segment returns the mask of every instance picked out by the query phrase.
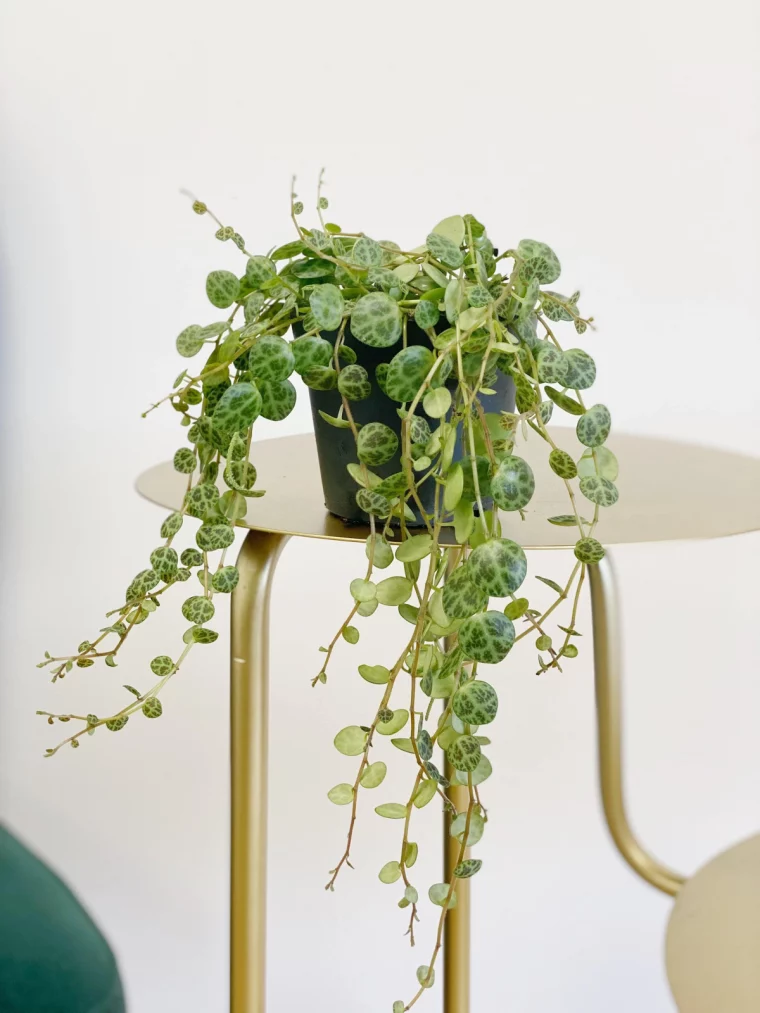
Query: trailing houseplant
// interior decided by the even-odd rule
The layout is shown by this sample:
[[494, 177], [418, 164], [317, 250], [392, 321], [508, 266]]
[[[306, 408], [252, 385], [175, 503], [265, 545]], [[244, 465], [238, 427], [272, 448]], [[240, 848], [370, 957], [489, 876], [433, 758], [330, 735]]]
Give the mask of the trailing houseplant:
[[[224, 226], [200, 200], [193, 210], [215, 220], [217, 238], [241, 249], [243, 273], [215, 270], [205, 279], [208, 298], [224, 319], [185, 327], [176, 339], [177, 351], [189, 360], [205, 352], [203, 365], [183, 370], [160, 402], [177, 410], [187, 441], [174, 455], [174, 468], [188, 478], [183, 507], [165, 518], [155, 547], [98, 633], [67, 656], [44, 655], [54, 681], [101, 661], [113, 668], [135, 628], [157, 611], [168, 592], [184, 598], [181, 611], [188, 624], [180, 652], [155, 657], [149, 666], [156, 681], [146, 692], [127, 685], [130, 701], [107, 716], [43, 713], [50, 722], [72, 723], [74, 731], [48, 752], [48, 756], [101, 730], [121, 731], [133, 716], [161, 717], [163, 692], [195, 646], [214, 643], [214, 596], [234, 591], [239, 571], [225, 558], [250, 500], [265, 494], [256, 487], [254, 428], [257, 418], [284, 419], [296, 404], [295, 373], [310, 389], [326, 456], [325, 431], [352, 441], [351, 492], [339, 514], [369, 523], [364, 571], [350, 582], [350, 609], [323, 653], [311, 686], [324, 685], [337, 644], [359, 642], [358, 618], [368, 618], [381, 607], [397, 609], [407, 642], [397, 658], [365, 659], [357, 671], [379, 694], [372, 715], [337, 732], [334, 747], [357, 763], [351, 779], [328, 790], [330, 801], [351, 807], [346, 845], [326, 885], [331, 889], [349, 860], [360, 798], [381, 785], [386, 773], [382, 737], [387, 736], [409, 764], [411, 784], [405, 800], [378, 804], [374, 812], [401, 824], [398, 854], [379, 871], [381, 882], [400, 885], [412, 945], [420, 904], [413, 869], [418, 851], [411, 838], [414, 815], [437, 798], [450, 814], [450, 832], [462, 849], [452, 880], [429, 887], [428, 898], [440, 908], [434, 952], [417, 971], [418, 984], [410, 998], [393, 1003], [394, 1013], [410, 1009], [433, 983], [444, 921], [456, 901], [456, 883], [479, 872], [482, 862], [464, 855], [482, 836], [487, 820], [480, 787], [492, 773], [482, 729], [496, 718], [499, 696], [482, 667], [502, 662], [518, 639], [535, 638], [540, 673], [577, 656], [575, 621], [587, 565], [600, 561], [605, 551], [595, 536], [601, 509], [617, 502], [615, 455], [604, 445], [610, 430], [609, 410], [583, 401], [597, 373], [593, 359], [581, 348], [562, 349], [554, 325], [566, 322], [580, 336], [592, 322], [578, 310], [579, 292], [566, 296], [548, 288], [560, 277], [559, 259], [546, 244], [527, 239], [500, 254], [473, 215], [446, 217], [412, 250], [325, 222], [327, 200], [317, 192], [318, 228], [301, 226], [302, 203], [291, 197], [296, 239], [265, 254], [251, 254], [235, 228]], [[527, 559], [518, 542], [502, 537], [498, 509], [522, 516], [531, 506], [535, 478], [519, 447], [528, 435], [545, 443], [548, 467], [567, 490], [569, 511], [546, 522], [576, 528], [575, 560], [560, 580], [538, 577], [555, 596], [541, 611], [524, 595]], [[579, 459], [556, 446], [550, 429], [555, 411], [575, 421]], [[467, 804], [459, 813], [453, 808], [435, 750], [444, 750], [447, 773], [466, 790]], [[323, 463], [327, 504], [335, 493], [331, 466]], [[193, 518], [198, 522], [186, 547], [176, 547]], [[560, 605], [569, 613], [554, 629]], [[397, 574], [382, 575], [395, 561]]]

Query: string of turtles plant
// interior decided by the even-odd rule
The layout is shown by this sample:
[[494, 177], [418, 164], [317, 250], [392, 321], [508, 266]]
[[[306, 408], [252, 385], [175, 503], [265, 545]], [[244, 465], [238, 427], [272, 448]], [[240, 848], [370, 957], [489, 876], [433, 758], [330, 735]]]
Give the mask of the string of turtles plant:
[[[313, 686], [325, 683], [336, 645], [360, 641], [354, 617], [368, 618], [380, 607], [395, 609], [408, 632], [399, 656], [358, 665], [360, 676], [378, 689], [366, 721], [340, 729], [333, 742], [339, 752], [358, 761], [352, 778], [328, 791], [330, 801], [350, 808], [345, 848], [326, 885], [331, 890], [350, 859], [360, 800], [383, 784], [382, 736], [407, 757], [412, 782], [406, 799], [373, 806], [379, 817], [400, 821], [398, 852], [378, 873], [382, 883], [400, 885], [412, 946], [421, 903], [413, 872], [419, 849], [411, 836], [415, 815], [436, 798], [446, 808], [461, 855], [450, 880], [429, 887], [428, 899], [440, 908], [432, 955], [417, 971], [417, 987], [410, 999], [393, 1002], [393, 1013], [410, 1010], [434, 983], [445, 918], [457, 901], [457, 882], [479, 873], [482, 862], [467, 855], [484, 833], [488, 817], [480, 792], [492, 770], [482, 729], [496, 718], [499, 695], [482, 670], [503, 660], [519, 639], [535, 638], [539, 674], [577, 656], [575, 618], [587, 568], [605, 554], [595, 535], [601, 509], [617, 502], [617, 460], [606, 446], [611, 415], [604, 405], [585, 406], [584, 393], [595, 382], [596, 366], [586, 350], [561, 347], [554, 325], [566, 322], [581, 336], [593, 320], [578, 310], [579, 292], [566, 297], [549, 288], [560, 276], [560, 262], [548, 245], [528, 239], [498, 255], [483, 226], [471, 215], [448, 217], [433, 229], [422, 245], [410, 250], [326, 223], [320, 177], [316, 209], [320, 227], [305, 228], [298, 222], [304, 207], [293, 192], [290, 211], [298, 238], [263, 255], [249, 253], [242, 237], [197, 200], [192, 209], [215, 220], [217, 240], [234, 242], [244, 259], [242, 275], [215, 269], [205, 280], [211, 306], [229, 313], [217, 322], [187, 326], [176, 339], [177, 352], [190, 360], [205, 352], [203, 365], [181, 371], [170, 392], [148, 410], [166, 402], [178, 413], [188, 441], [174, 455], [174, 468], [188, 478], [184, 503], [160, 525], [161, 541], [108, 616], [109, 624], [67, 656], [44, 655], [54, 681], [101, 661], [113, 668], [135, 628], [157, 612], [167, 592], [189, 582], [181, 608], [188, 625], [180, 652], [154, 658], [149, 665], [156, 680], [146, 692], [125, 685], [131, 700], [109, 716], [39, 713], [77, 728], [47, 755], [105, 728], [116, 733], [138, 712], [153, 720], [162, 714], [162, 693], [195, 646], [214, 643], [215, 596], [234, 591], [239, 571], [226, 558], [249, 499], [259, 496], [252, 434], [257, 419], [283, 420], [296, 404], [295, 372], [310, 389], [340, 391], [341, 411], [325, 420], [354, 434], [357, 462], [348, 466], [357, 488], [356, 501], [369, 518], [365, 572], [350, 582], [351, 609], [326, 648]], [[576, 528], [575, 560], [561, 581], [537, 577], [554, 592], [551, 604], [539, 610], [521, 592], [527, 573], [526, 555], [518, 542], [502, 536], [498, 510], [524, 516], [534, 491], [534, 474], [519, 449], [528, 435], [545, 443], [548, 467], [568, 492], [568, 514], [546, 518], [551, 524]], [[398, 434], [380, 422], [356, 423], [351, 406], [371, 395], [376, 387], [399, 406], [401, 470], [383, 479], [373, 471], [399, 452]], [[399, 350], [370, 377], [345, 341], [348, 324], [355, 339], [369, 346]], [[516, 411], [486, 412], [481, 399], [492, 393], [500, 371], [514, 379]], [[556, 444], [549, 425], [556, 410], [573, 418], [580, 447], [577, 460]], [[445, 792], [450, 783], [434, 760], [437, 748], [445, 753], [445, 772], [465, 791], [466, 803], [458, 812]], [[175, 547], [188, 518], [200, 521], [192, 546]], [[429, 336], [429, 345], [406, 343], [411, 319]], [[570, 616], [551, 635], [547, 623], [565, 602]], [[425, 509], [420, 487], [434, 483], [432, 509]], [[401, 566], [398, 575], [380, 576], [394, 561]], [[288, 340], [293, 323], [303, 332]]]

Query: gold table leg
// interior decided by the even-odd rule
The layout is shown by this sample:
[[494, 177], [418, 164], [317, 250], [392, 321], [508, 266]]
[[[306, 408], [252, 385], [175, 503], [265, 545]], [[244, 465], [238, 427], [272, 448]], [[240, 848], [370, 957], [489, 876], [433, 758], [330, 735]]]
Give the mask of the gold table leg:
[[[448, 912], [444, 926], [443, 971], [443, 1013], [470, 1013], [470, 904], [471, 900], [470, 879], [458, 880], [456, 887], [457, 906]], [[444, 845], [444, 882], [451, 882], [453, 871], [459, 860], [461, 844], [449, 834], [450, 815], [444, 811], [443, 823]], [[466, 811], [469, 804], [469, 790], [467, 786], [452, 784], [446, 793], [458, 812]], [[449, 780], [453, 779], [455, 771], [446, 760], [445, 775]], [[469, 848], [464, 854], [469, 858]]]
[[617, 600], [612, 562], [609, 548], [601, 563], [588, 566], [591, 596], [597, 718], [599, 772], [602, 802], [605, 816], [612, 839], [623, 858], [640, 877], [664, 893], [675, 896], [686, 882], [685, 878], [662, 864], [642, 847], [631, 830], [626, 811], [622, 779], [622, 717], [620, 648], [617, 624]]
[[231, 613], [231, 868], [230, 959], [230, 1013], [264, 1013], [266, 998], [266, 886], [268, 735], [268, 656], [269, 602], [272, 580], [278, 558], [288, 536], [249, 531], [238, 558], [239, 582], [232, 594]]

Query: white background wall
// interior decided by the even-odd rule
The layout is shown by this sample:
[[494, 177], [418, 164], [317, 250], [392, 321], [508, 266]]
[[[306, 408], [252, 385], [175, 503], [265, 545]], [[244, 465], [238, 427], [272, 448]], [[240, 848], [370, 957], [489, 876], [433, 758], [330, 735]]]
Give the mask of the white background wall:
[[[414, 244], [444, 215], [473, 211], [502, 247], [528, 235], [551, 242], [563, 260], [567, 290], [580, 286], [601, 327], [586, 343], [599, 363], [598, 399], [612, 406], [617, 428], [756, 452], [758, 430], [756, 281], [758, 274], [758, 12], [751, 0], [610, 2], [309, 4], [9, 1], [0, 30], [3, 389], [3, 661], [0, 676], [0, 816], [69, 878], [115, 943], [135, 1013], [221, 1013], [227, 1006], [227, 683], [224, 640], [199, 653], [170, 691], [161, 724], [135, 720], [120, 738], [102, 734], [48, 762], [41, 755], [56, 733], [33, 715], [35, 708], [105, 711], [121, 698], [120, 680], [144, 685], [146, 661], [176, 643], [184, 624], [170, 611], [147, 625], [118, 671], [82, 670], [54, 688], [34, 666], [45, 648], [58, 653], [91, 634], [156, 542], [161, 513], [134, 495], [133, 477], [180, 446], [183, 438], [171, 410], [141, 420], [140, 412], [179, 371], [173, 336], [189, 322], [211, 320], [202, 287], [206, 272], [236, 259], [177, 193], [192, 187], [260, 251], [292, 237], [287, 218], [290, 173], [305, 195], [325, 164], [334, 221]], [[629, 874], [605, 837], [595, 790], [590, 651], [588, 641], [564, 676], [532, 677], [532, 651], [513, 656], [497, 677], [502, 700], [488, 794], [493, 818], [480, 852], [487, 864], [476, 886], [474, 1009], [478, 1013], [665, 1013], [673, 1010], [662, 970], [662, 936], [671, 903]], [[274, 588], [270, 1009], [388, 1011], [429, 949], [434, 919], [427, 910], [418, 951], [408, 954], [394, 892], [376, 882], [377, 868], [395, 853], [396, 826], [367, 817], [358, 831], [357, 868], [330, 897], [321, 888], [341, 849], [346, 812], [330, 806], [323, 793], [351, 769], [329, 744], [337, 727], [364, 718], [371, 692], [354, 673], [358, 649], [340, 653], [332, 685], [315, 695], [306, 684], [318, 664], [316, 648], [340, 621], [359, 562], [352, 547], [300, 542], [287, 547]], [[757, 535], [722, 542], [635, 547], [616, 553], [624, 593], [630, 802], [636, 825], [655, 853], [686, 872], [758, 827]], [[430, 883], [436, 875], [438, 821], [430, 806], [419, 834]], [[364, 624], [365, 657], [395, 633], [388, 616]], [[277, 433], [305, 432], [310, 425], [305, 396]]]

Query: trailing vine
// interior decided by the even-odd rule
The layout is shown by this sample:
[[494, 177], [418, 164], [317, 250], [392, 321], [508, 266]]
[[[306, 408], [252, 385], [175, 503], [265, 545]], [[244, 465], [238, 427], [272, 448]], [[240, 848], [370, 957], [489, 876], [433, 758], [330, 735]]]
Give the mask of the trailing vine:
[[[108, 715], [37, 712], [74, 728], [48, 755], [104, 729], [120, 732], [138, 712], [151, 720], [162, 716], [164, 691], [194, 647], [214, 643], [215, 596], [233, 592], [240, 576], [226, 554], [257, 490], [253, 430], [257, 418], [283, 420], [296, 404], [295, 373], [314, 391], [337, 390], [341, 399], [338, 414], [319, 413], [328, 425], [352, 431], [357, 460], [348, 465], [358, 505], [367, 517], [366, 568], [350, 582], [350, 609], [326, 647], [311, 686], [325, 684], [337, 645], [360, 641], [356, 618], [368, 618], [380, 607], [395, 609], [409, 636], [399, 656], [358, 665], [360, 678], [377, 687], [378, 698], [365, 722], [341, 729], [333, 739], [336, 750], [357, 762], [351, 777], [327, 792], [332, 803], [349, 807], [346, 843], [326, 885], [331, 891], [350, 861], [360, 802], [383, 783], [387, 771], [383, 738], [408, 757], [411, 785], [407, 798], [373, 806], [379, 817], [400, 821], [398, 852], [378, 873], [383, 884], [401, 884], [406, 930], [414, 946], [421, 898], [413, 876], [418, 849], [411, 836], [416, 815], [436, 798], [449, 814], [449, 831], [461, 848], [451, 881], [432, 884], [426, 895], [440, 909], [433, 952], [417, 972], [417, 987], [409, 999], [393, 1002], [393, 1013], [410, 1010], [434, 982], [446, 913], [455, 906], [457, 883], [478, 873], [482, 863], [465, 853], [482, 838], [488, 819], [480, 788], [492, 773], [482, 729], [497, 717], [498, 693], [481, 669], [503, 661], [518, 640], [533, 637], [539, 674], [577, 656], [575, 619], [587, 568], [605, 555], [596, 533], [601, 509], [617, 502], [617, 460], [605, 444], [612, 425], [607, 407], [583, 402], [597, 371], [587, 351], [561, 346], [554, 325], [566, 323], [582, 336], [593, 323], [578, 308], [579, 292], [566, 296], [547, 288], [560, 277], [560, 260], [546, 244], [527, 239], [499, 254], [479, 221], [470, 214], [443, 219], [420, 246], [410, 250], [326, 223], [320, 182], [316, 205], [319, 227], [305, 228], [298, 222], [304, 207], [293, 192], [290, 211], [298, 238], [264, 254], [250, 254], [242, 237], [196, 199], [192, 209], [216, 224], [216, 239], [237, 245], [244, 260], [242, 275], [215, 269], [206, 278], [206, 294], [223, 319], [185, 327], [175, 341], [178, 353], [190, 360], [205, 351], [203, 366], [182, 370], [169, 391], [143, 414], [167, 403], [177, 412], [188, 441], [174, 455], [174, 468], [188, 478], [183, 506], [163, 519], [159, 542], [97, 633], [70, 654], [43, 658], [54, 682], [100, 661], [114, 668], [134, 630], [160, 608], [164, 594], [189, 581], [181, 611], [188, 624], [180, 651], [150, 661], [154, 682], [145, 692], [128, 685], [129, 702]], [[535, 478], [519, 447], [529, 436], [545, 443], [548, 466], [568, 494], [568, 514], [547, 518], [547, 523], [576, 528], [575, 559], [561, 581], [537, 576], [554, 594], [550, 605], [538, 610], [521, 594], [527, 574], [526, 554], [517, 542], [502, 535], [499, 509], [524, 518], [534, 492]], [[358, 423], [351, 407], [379, 392], [397, 404], [398, 431], [380, 422]], [[580, 447], [577, 460], [555, 443], [550, 426], [555, 410], [573, 418]], [[362, 346], [399, 349], [370, 376], [347, 340], [349, 334]], [[514, 383], [515, 410], [488, 411], [487, 401], [505, 376]], [[448, 776], [467, 789], [467, 805], [458, 812], [447, 796]], [[189, 519], [200, 521], [191, 546], [174, 546]], [[376, 472], [400, 454], [399, 470], [388, 476]], [[412, 324], [427, 336], [426, 344], [410, 342]], [[565, 625], [555, 624], [555, 614], [564, 604]], [[395, 561], [398, 573], [382, 576]]]

